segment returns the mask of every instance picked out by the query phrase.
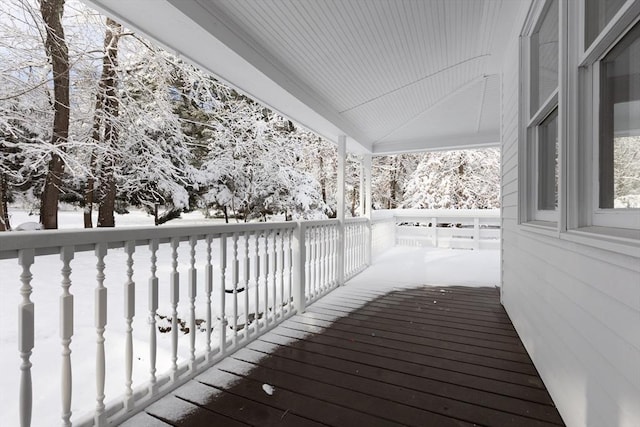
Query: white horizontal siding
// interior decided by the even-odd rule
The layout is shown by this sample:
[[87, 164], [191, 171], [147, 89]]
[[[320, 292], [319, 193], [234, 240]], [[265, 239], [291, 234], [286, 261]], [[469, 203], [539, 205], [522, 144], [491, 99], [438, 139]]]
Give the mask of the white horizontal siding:
[[518, 72], [518, 51], [515, 42], [508, 53], [503, 72], [502, 115], [502, 239], [502, 293], [503, 303], [563, 417], [568, 426], [623, 426], [636, 427], [640, 425], [640, 319], [640, 260], [529, 231], [518, 223], [518, 118], [517, 114]]

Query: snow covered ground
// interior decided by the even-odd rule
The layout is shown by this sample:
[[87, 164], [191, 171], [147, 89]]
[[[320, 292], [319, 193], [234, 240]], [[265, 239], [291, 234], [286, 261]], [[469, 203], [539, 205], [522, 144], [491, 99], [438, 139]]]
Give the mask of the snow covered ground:
[[[384, 289], [410, 287], [427, 284], [435, 285], [496, 286], [499, 282], [499, 251], [476, 251], [407, 247], [396, 247], [374, 259], [374, 265], [350, 281], [348, 285]], [[38, 257], [32, 269], [34, 278], [32, 283], [36, 317], [36, 344], [32, 358], [34, 391], [33, 426], [55, 424], [51, 414], [60, 414], [60, 369], [62, 348], [59, 335], [60, 262], [57, 255]], [[95, 258], [92, 253], [78, 252], [71, 264], [73, 269], [71, 291], [75, 299], [75, 324], [72, 344], [73, 383], [72, 420], [95, 408], [95, 367], [96, 333], [94, 324]], [[20, 361], [17, 350], [17, 308], [20, 301], [20, 269], [15, 260], [0, 261], [0, 288], [2, 292], [0, 303], [0, 364], [5, 368], [0, 384], [0, 411], [3, 426], [18, 425], [18, 407], [17, 402]], [[125, 371], [123, 362], [125, 329], [123, 284], [126, 280], [126, 257], [122, 249], [110, 250], [106, 260], [106, 286], [109, 291], [107, 330], [105, 334], [107, 358], [106, 402], [124, 394]], [[136, 284], [136, 316], [134, 322], [134, 388], [145, 383], [149, 377], [149, 329], [148, 302], [149, 254], [145, 247], [138, 247], [134, 256], [134, 280]], [[170, 251], [167, 245], [162, 245], [158, 255], [158, 276], [160, 280], [160, 315], [165, 316], [171, 312], [168, 289], [170, 266]], [[198, 245], [195, 265], [198, 270], [199, 297], [196, 306], [196, 318], [204, 319], [206, 307], [203, 296], [204, 247]], [[169, 370], [171, 350], [170, 333], [158, 335], [158, 374]], [[141, 211], [116, 218], [118, 226], [149, 226], [154, 219]], [[82, 211], [62, 211], [60, 215], [60, 228], [82, 227]], [[178, 257], [181, 280], [185, 281], [189, 264], [188, 245], [181, 244]], [[179, 319], [189, 319], [187, 286], [180, 287]], [[208, 224], [219, 222], [205, 219], [197, 212], [169, 224]], [[189, 334], [180, 333], [179, 362], [189, 358]], [[34, 220], [25, 212], [13, 210], [13, 224]], [[198, 351], [205, 349], [205, 333], [200, 331], [195, 339]], [[213, 342], [217, 343], [218, 325], [213, 321]], [[214, 302], [214, 318], [219, 310]], [[168, 324], [167, 318], [158, 320]]]

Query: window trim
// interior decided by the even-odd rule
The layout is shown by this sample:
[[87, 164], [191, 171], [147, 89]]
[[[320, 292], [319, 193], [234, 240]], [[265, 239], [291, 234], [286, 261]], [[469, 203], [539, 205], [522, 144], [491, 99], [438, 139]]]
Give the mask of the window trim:
[[[556, 232], [561, 221], [560, 215], [561, 211], [562, 159], [562, 143], [564, 132], [564, 128], [561, 122], [562, 112], [559, 104], [563, 65], [560, 57], [564, 51], [563, 42], [563, 32], [561, 23], [564, 16], [564, 0], [558, 0], [558, 85], [546, 99], [541, 101], [537, 111], [532, 111], [534, 84], [539, 74], [533, 55], [532, 45], [546, 15], [555, 0], [539, 0], [532, 8], [521, 34], [520, 59], [521, 70], [524, 80], [520, 95], [521, 151], [522, 155], [519, 159], [522, 165], [520, 177], [520, 196], [519, 223], [523, 225], [535, 224], [534, 230], [547, 229]], [[538, 159], [539, 125], [555, 111], [558, 115], [558, 207], [554, 210], [538, 210], [538, 188], [539, 174]], [[536, 98], [539, 89], [536, 85]]]
[[[585, 81], [582, 87], [587, 90], [577, 93], [578, 103], [589, 103], [579, 118], [579, 124], [584, 136], [583, 144], [577, 148], [583, 151], [580, 160], [591, 159], [583, 166], [581, 171], [572, 171], [580, 176], [578, 193], [588, 196], [578, 202], [578, 211], [583, 210], [588, 212], [574, 219], [575, 230], [586, 229], [590, 227], [615, 228], [634, 230], [640, 229], [640, 208], [600, 208], [600, 183], [599, 179], [600, 161], [600, 82], [601, 62], [606, 56], [640, 20], [640, 0], [628, 0], [597, 37], [586, 55], [588, 60], [595, 52], [599, 52], [598, 56], [590, 62], [585, 63], [584, 55], [580, 64], [580, 75]], [[579, 28], [578, 39], [584, 39], [584, 1], [580, 1], [582, 11], [579, 15], [581, 22]], [[610, 42], [605, 47], [604, 42]], [[623, 27], [621, 23], [628, 23]]]
[[[530, 195], [531, 209], [531, 217], [530, 221], [542, 221], [550, 223], [557, 223], [559, 214], [559, 209], [558, 205], [555, 209], [543, 210], [539, 209], [539, 201], [540, 191], [539, 186], [540, 170], [539, 147], [541, 135], [540, 134], [540, 127], [546, 120], [554, 114], [556, 115], [557, 132], [558, 141], [556, 142], [559, 153], [559, 129], [560, 131], [558, 104], [558, 89], [556, 89], [545, 105], [536, 114], [535, 119], [532, 123], [530, 129], [533, 135], [529, 143], [530, 147], [531, 169], [531, 191]], [[556, 186], [559, 187], [559, 181]]]
[[586, 67], [603, 57], [619, 40], [624, 33], [637, 21], [637, 16], [640, 12], [640, 1], [636, 0], [627, 0], [594, 40], [589, 47], [584, 46], [584, 42], [586, 11], [585, 0], [578, 1], [578, 18], [577, 27], [578, 33], [577, 37], [578, 41], [578, 47], [581, 53], [578, 62], [578, 67]]

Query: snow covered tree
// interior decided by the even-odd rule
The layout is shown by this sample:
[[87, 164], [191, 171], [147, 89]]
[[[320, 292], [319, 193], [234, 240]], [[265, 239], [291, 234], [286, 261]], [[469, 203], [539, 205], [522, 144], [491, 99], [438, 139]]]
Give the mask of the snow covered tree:
[[403, 200], [404, 185], [414, 171], [423, 156], [422, 154], [397, 154], [399, 155], [377, 156], [372, 159], [372, 201], [374, 209], [393, 209], [399, 207]]
[[499, 190], [500, 186], [499, 163], [499, 151], [494, 149], [474, 150], [431, 152], [424, 155], [417, 167], [404, 186], [404, 199], [400, 207], [407, 208], [436, 209], [478, 209], [499, 207]]

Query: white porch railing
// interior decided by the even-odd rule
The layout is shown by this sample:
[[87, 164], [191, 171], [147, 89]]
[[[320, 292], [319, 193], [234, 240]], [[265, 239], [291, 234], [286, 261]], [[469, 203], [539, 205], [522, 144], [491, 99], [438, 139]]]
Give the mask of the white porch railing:
[[[31, 296], [57, 285], [59, 297], [60, 344], [62, 351], [60, 388], [62, 425], [71, 425], [74, 324], [78, 323], [73, 311], [79, 306], [73, 295], [81, 291], [83, 307], [92, 303], [86, 300], [87, 281], [93, 281], [95, 369], [95, 409], [91, 415], [74, 419], [74, 425], [106, 425], [118, 422], [274, 326], [339, 284], [340, 277], [349, 277], [364, 268], [366, 220], [349, 221], [345, 227], [346, 274], [339, 275], [337, 270], [340, 244], [339, 221], [330, 221], [249, 224], [201, 227], [172, 227], [7, 233], [0, 236], [0, 257], [6, 265], [13, 258], [22, 270], [12, 278], [3, 276], [3, 283], [19, 283], [18, 349], [21, 362], [18, 399], [20, 425], [31, 425], [33, 406], [32, 357], [37, 350], [35, 320], [37, 308]], [[124, 367], [120, 398], [105, 403], [105, 383], [110, 344], [105, 337], [108, 322], [118, 324], [120, 315], [124, 317], [124, 352], [118, 359]], [[148, 324], [148, 374], [146, 384], [133, 388], [134, 346], [134, 320], [142, 309]], [[170, 360], [168, 372], [161, 374], [156, 363], [160, 332], [170, 335]], [[113, 292], [125, 292], [118, 315], [109, 314], [107, 301], [113, 299]], [[57, 264], [59, 272], [49, 271], [35, 278], [31, 269], [44, 258], [48, 266]], [[161, 315], [158, 311], [161, 294], [168, 300], [167, 309]], [[107, 284], [111, 275], [122, 277], [123, 281]], [[60, 260], [52, 262], [50, 254], [59, 254]], [[145, 307], [135, 298], [148, 300]], [[3, 285], [2, 294], [12, 291]], [[111, 272], [112, 263], [121, 265]], [[141, 285], [147, 289], [144, 296], [140, 291]]]
[[[59, 313], [38, 313], [52, 323], [59, 322], [60, 376], [60, 417], [63, 425], [72, 426], [72, 401], [89, 402], [73, 415], [73, 425], [100, 426], [116, 424], [209, 367], [219, 360], [262, 334], [366, 268], [372, 256], [397, 243], [402, 244], [409, 240], [440, 245], [447, 239], [445, 227], [422, 227], [425, 222], [471, 225], [471, 246], [485, 247], [483, 240], [493, 238], [482, 228], [496, 220], [493, 215], [457, 215], [435, 211], [378, 211], [372, 221], [362, 218], [346, 219], [342, 228], [337, 220], [186, 227], [182, 226], [64, 231], [13, 232], [0, 234], [0, 262], [2, 266], [3, 297], [17, 289], [18, 318], [16, 336], [20, 368], [16, 403], [20, 426], [31, 426], [34, 403], [33, 356], [45, 357], [48, 367], [55, 358], [50, 351], [38, 346], [36, 320], [39, 305], [54, 306], [53, 299], [58, 299]], [[72, 395], [74, 373], [94, 383], [95, 396]], [[78, 371], [78, 362], [72, 353], [92, 347], [90, 372]], [[93, 324], [75, 330], [78, 324], [77, 311], [94, 320]], [[141, 316], [147, 325], [141, 329], [137, 325]], [[457, 238], [459, 230], [449, 235], [450, 240]], [[9, 320], [3, 327], [11, 328], [14, 323]], [[407, 228], [403, 223], [422, 224]], [[114, 371], [120, 379], [114, 384]], [[47, 271], [36, 271], [41, 264]]]
[[373, 232], [373, 250], [376, 255], [380, 253], [392, 242], [396, 245], [409, 246], [427, 246], [443, 248], [466, 249], [500, 249], [500, 210], [441, 210], [395, 209], [375, 211], [372, 222]]

